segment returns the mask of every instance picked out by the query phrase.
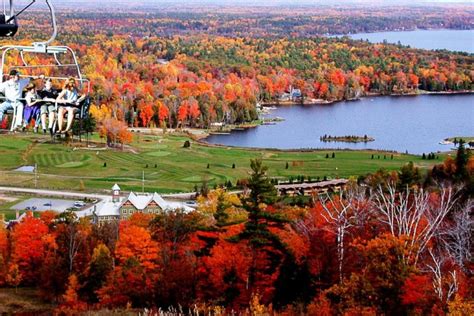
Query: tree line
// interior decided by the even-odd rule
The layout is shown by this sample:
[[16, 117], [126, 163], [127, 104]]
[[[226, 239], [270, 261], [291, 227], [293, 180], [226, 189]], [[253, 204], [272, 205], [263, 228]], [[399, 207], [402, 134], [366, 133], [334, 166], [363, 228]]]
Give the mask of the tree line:
[[28, 216], [12, 227], [0, 229], [0, 285], [13, 287], [26, 286], [38, 288], [43, 298], [56, 303], [58, 312], [77, 313], [82, 311], [109, 308], [165, 308], [172, 306], [207, 313], [247, 312], [257, 309], [261, 312], [286, 315], [309, 314], [435, 314], [472, 315], [472, 226], [474, 161], [461, 145], [455, 159], [449, 158], [423, 176], [412, 163], [395, 172], [380, 171], [351, 181], [342, 192], [331, 194], [315, 194], [301, 207], [278, 197], [262, 160], [251, 161], [251, 172], [242, 195], [231, 194], [222, 189], [207, 191], [198, 200], [199, 208], [192, 213], [168, 212], [156, 216], [138, 213], [127, 220], [95, 226], [87, 219], [77, 219], [73, 213], [43, 212], [39, 218]]

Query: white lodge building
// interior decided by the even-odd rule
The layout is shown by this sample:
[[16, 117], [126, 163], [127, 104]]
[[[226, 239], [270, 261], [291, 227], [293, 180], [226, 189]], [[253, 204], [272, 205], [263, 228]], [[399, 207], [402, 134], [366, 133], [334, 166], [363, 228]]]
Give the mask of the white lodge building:
[[138, 193], [130, 192], [126, 198], [121, 197], [121, 189], [116, 183], [112, 189], [112, 194], [111, 198], [99, 202], [90, 208], [81, 212], [83, 216], [91, 216], [94, 222], [98, 224], [115, 220], [120, 220], [129, 218], [134, 213], [139, 212], [147, 214], [157, 214], [180, 209], [186, 212], [194, 211], [194, 209], [182, 202], [177, 202], [164, 200], [158, 193]]

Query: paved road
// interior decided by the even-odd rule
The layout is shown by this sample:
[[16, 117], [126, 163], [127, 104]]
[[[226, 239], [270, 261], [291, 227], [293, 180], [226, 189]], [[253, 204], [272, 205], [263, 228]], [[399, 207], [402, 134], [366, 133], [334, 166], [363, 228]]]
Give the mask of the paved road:
[[[38, 189], [27, 188], [9, 187], [0, 186], [0, 192], [7, 192], [22, 193], [35, 194], [45, 196], [55, 196], [67, 198], [81, 198], [98, 199], [102, 200], [110, 197], [110, 195], [96, 194], [92, 194], [79, 192], [63, 191], [50, 190]], [[194, 198], [195, 194], [194, 191], [190, 193], [161, 194], [164, 198], [181, 199], [189, 200]]]
[[93, 194], [79, 192], [63, 191], [48, 190], [38, 189], [23, 188], [13, 187], [8, 187], [0, 186], [0, 192], [7, 192], [22, 193], [35, 194], [45, 196], [52, 196], [63, 197], [78, 198], [101, 199], [105, 199], [109, 197], [109, 195]]

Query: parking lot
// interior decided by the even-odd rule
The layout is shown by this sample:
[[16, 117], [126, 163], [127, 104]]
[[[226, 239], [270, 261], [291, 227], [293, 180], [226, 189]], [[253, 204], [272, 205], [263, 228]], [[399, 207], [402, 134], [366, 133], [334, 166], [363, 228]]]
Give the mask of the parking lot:
[[[48, 210], [52, 210], [58, 212], [63, 212], [70, 208], [75, 207], [75, 201], [73, 200], [51, 199], [47, 198], [33, 198], [26, 200], [13, 206], [12, 209], [21, 211], [28, 210], [39, 211], [39, 212]], [[76, 206], [77, 209], [82, 208]]]

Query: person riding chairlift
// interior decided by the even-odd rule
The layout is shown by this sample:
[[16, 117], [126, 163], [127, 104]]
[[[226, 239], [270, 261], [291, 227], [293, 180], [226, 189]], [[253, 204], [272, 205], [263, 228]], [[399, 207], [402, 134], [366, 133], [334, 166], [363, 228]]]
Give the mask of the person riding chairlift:
[[[46, 133], [46, 127], [52, 136], [53, 133], [53, 125], [55, 121], [57, 109], [56, 108], [55, 103], [58, 96], [58, 91], [52, 87], [52, 81], [49, 77], [45, 82], [44, 88], [38, 92], [39, 96], [42, 98], [42, 102], [40, 110], [41, 126], [42, 124], [43, 133]], [[48, 117], [48, 128], [46, 125], [46, 120]]]
[[[32, 120], [37, 118], [39, 115], [42, 101], [39, 97], [36, 91], [36, 85], [33, 83], [29, 83], [26, 87], [26, 93], [25, 97], [26, 105], [24, 108], [23, 118], [26, 126], [30, 124]], [[37, 127], [35, 127], [35, 132], [37, 132]]]
[[[76, 87], [76, 82], [74, 78], [70, 78], [67, 82], [64, 88], [59, 95], [56, 100], [59, 106], [58, 113], [58, 132], [62, 134], [67, 133], [71, 130], [73, 121], [74, 119], [75, 113], [79, 111], [81, 106], [81, 102], [85, 100], [86, 95], [79, 96], [78, 91]], [[63, 128], [64, 116], [67, 112], [67, 123], [65, 131]]]
[[[4, 102], [0, 104], [0, 122], [2, 122], [4, 114], [9, 110], [13, 110], [16, 113], [14, 122], [12, 122], [12, 129], [22, 128], [23, 118], [23, 111], [24, 105], [20, 100], [22, 97], [23, 90], [30, 82], [30, 78], [20, 79], [20, 73], [14, 69], [10, 71], [8, 80], [0, 84], [0, 92], [4, 94], [5, 98]], [[31, 77], [36, 79], [44, 77], [43, 75], [38, 77]]]

